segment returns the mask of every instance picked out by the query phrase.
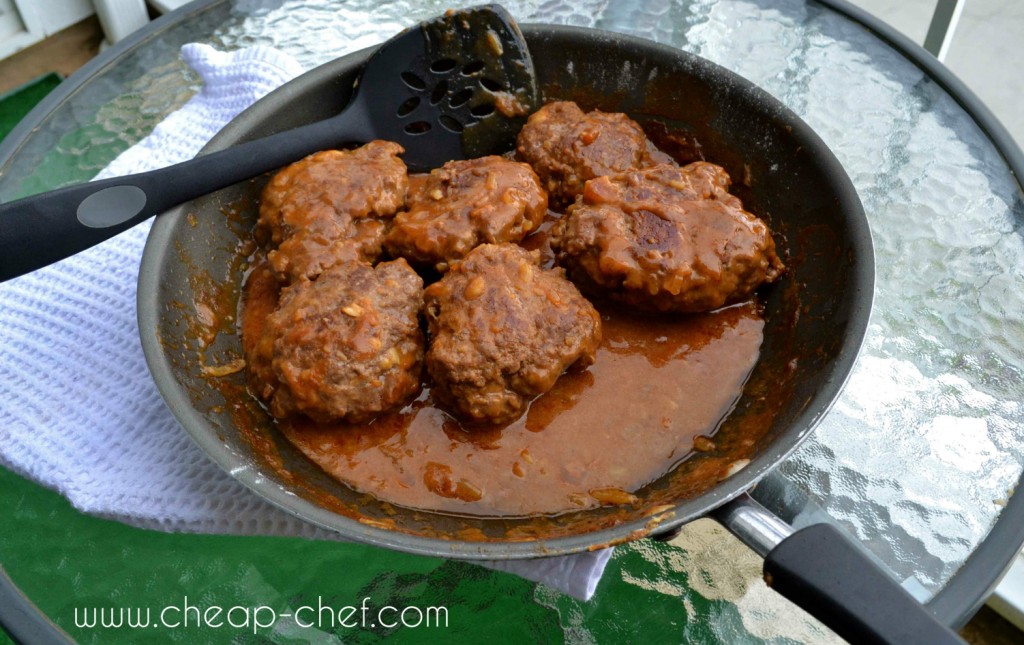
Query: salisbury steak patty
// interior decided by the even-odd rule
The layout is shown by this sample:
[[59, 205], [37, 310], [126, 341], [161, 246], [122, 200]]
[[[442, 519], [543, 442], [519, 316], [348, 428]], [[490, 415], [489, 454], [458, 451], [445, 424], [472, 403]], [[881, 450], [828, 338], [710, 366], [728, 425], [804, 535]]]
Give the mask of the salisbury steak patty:
[[316, 420], [342, 419], [354, 423], [366, 421], [381, 412], [400, 405], [419, 390], [424, 341], [417, 317], [422, 304], [422, 280], [402, 259], [373, 267], [357, 262], [345, 262], [325, 271], [315, 282], [302, 279], [283, 290], [278, 308], [267, 318], [264, 334], [272, 340], [272, 367], [278, 383], [270, 401], [271, 413], [280, 418], [299, 411]]
[[785, 268], [775, 253], [774, 242], [766, 223], [743, 209], [740, 200], [727, 192], [731, 180], [723, 168], [703, 161], [680, 168], [666, 165], [590, 180], [579, 200], [553, 228], [551, 242], [558, 263], [567, 268], [570, 277], [586, 291], [603, 292], [616, 299], [644, 309], [687, 312], [707, 311], [747, 298], [760, 284], [775, 280]]
[[316, 153], [279, 171], [265, 187], [261, 197], [256, 239], [272, 248], [267, 258], [280, 280], [290, 282], [303, 277], [313, 279], [326, 269], [342, 261], [351, 260], [373, 262], [380, 256], [387, 222], [405, 203], [408, 181], [406, 165], [397, 157], [405, 150], [395, 142], [374, 141], [352, 151], [333, 150]]
[[529, 163], [538, 174], [554, 205], [561, 206], [570, 203], [583, 189], [585, 182], [593, 178], [672, 161], [669, 157], [657, 151], [647, 138], [639, 125], [624, 114], [595, 111], [585, 113], [573, 102], [551, 102], [531, 115], [518, 136], [516, 153], [518, 158]]
[[425, 177], [414, 177], [408, 195], [408, 210], [395, 216], [384, 245], [392, 256], [401, 256], [416, 264], [445, 270], [450, 262], [464, 257], [470, 250], [482, 243], [518, 242], [541, 223], [547, 208], [547, 194], [541, 187], [538, 177], [527, 164], [515, 162], [496, 156], [448, 162]]
[[479, 246], [425, 291], [425, 310], [429, 328], [430, 344], [425, 361], [435, 386], [433, 392], [447, 407], [468, 421], [504, 424], [522, 415], [530, 399], [549, 390], [563, 371], [574, 364], [584, 367], [593, 363], [601, 335], [601, 320], [596, 310], [558, 270], [543, 270], [538, 266], [539, 255], [511, 244]]

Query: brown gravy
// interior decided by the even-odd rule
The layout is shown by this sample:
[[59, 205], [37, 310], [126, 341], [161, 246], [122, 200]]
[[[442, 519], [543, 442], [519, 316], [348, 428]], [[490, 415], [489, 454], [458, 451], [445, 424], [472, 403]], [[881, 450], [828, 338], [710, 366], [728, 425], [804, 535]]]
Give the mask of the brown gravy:
[[[633, 314], [616, 305], [597, 304], [603, 318], [604, 336], [596, 364], [584, 371], [564, 373], [551, 391], [533, 401], [526, 415], [504, 428], [466, 428], [432, 402], [428, 385], [413, 403], [364, 425], [318, 424], [303, 418], [275, 422], [286, 437], [326, 472], [360, 491], [401, 506], [461, 514], [495, 516], [523, 516], [558, 513], [606, 504], [628, 503], [632, 492], [668, 472], [710, 436], [733, 407], [758, 357], [764, 324], [758, 304], [749, 302], [705, 314], [652, 316]], [[269, 272], [258, 265], [246, 282], [243, 309], [243, 342], [254, 337], [277, 299], [276, 287]]]

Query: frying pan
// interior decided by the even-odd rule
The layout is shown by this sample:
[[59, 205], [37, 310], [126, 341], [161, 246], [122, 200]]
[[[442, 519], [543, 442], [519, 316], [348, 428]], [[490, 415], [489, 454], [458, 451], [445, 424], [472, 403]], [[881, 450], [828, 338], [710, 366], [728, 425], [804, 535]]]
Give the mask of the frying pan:
[[[871, 237], [858, 195], [836, 158], [805, 123], [766, 93], [724, 69], [691, 54], [643, 40], [595, 30], [545, 25], [522, 25], [546, 99], [574, 99], [585, 107], [627, 112], [656, 132], [688, 131], [700, 141], [704, 157], [726, 167], [747, 209], [769, 220], [791, 271], [763, 293], [767, 318], [761, 355], [735, 408], [715, 434], [716, 451], [693, 456], [670, 473], [637, 492], [641, 502], [632, 508], [598, 508], [545, 518], [461, 517], [395, 507], [354, 491], [326, 475], [280, 435], [262, 409], [245, 392], [242, 373], [211, 379], [205, 367], [242, 356], [233, 322], [244, 270], [245, 244], [256, 216], [255, 201], [266, 178], [241, 183], [179, 207], [156, 219], [145, 248], [139, 280], [138, 316], [143, 347], [153, 376], [170, 409], [201, 448], [229, 474], [261, 496], [289, 512], [358, 541], [414, 553], [460, 559], [504, 559], [569, 554], [642, 538], [671, 535], [681, 524], [710, 513], [766, 558], [766, 581], [854, 641], [941, 642], [954, 637], [834, 528], [818, 524], [795, 533], [745, 494], [810, 434], [839, 394], [859, 351], [871, 309], [874, 275]], [[209, 152], [330, 116], [346, 102], [367, 50], [328, 63], [283, 86], [240, 115], [205, 148]]]

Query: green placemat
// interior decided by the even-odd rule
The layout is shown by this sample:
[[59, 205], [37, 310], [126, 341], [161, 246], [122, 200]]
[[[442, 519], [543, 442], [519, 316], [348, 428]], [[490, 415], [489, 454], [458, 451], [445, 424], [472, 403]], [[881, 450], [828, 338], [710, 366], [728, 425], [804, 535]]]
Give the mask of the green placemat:
[[0, 97], [0, 140], [1, 142], [31, 110], [38, 103], [63, 81], [62, 77], [58, 73], [51, 72], [35, 79], [5, 94]]
[[[665, 576], [665, 564], [687, 556], [668, 545], [647, 541], [617, 549], [594, 600], [586, 604], [517, 577], [461, 562], [409, 555], [361, 545], [286, 538], [170, 534], [137, 529], [76, 512], [63, 497], [0, 468], [0, 560], [14, 582], [41, 610], [80, 643], [373, 643], [385, 640], [396, 643], [621, 643], [641, 640], [646, 643], [794, 643], [790, 638], [756, 638], [748, 632], [736, 606], [722, 598], [710, 599], [690, 588], [687, 573]], [[175, 623], [184, 607], [249, 608], [249, 626], [198, 626], [193, 615], [189, 625], [158, 626], [163, 607], [177, 607], [164, 617]], [[387, 605], [399, 608], [447, 608], [446, 626], [388, 627], [373, 622], [373, 611]], [[280, 616], [307, 605], [313, 607], [300, 617], [307, 623], [320, 605], [334, 608], [355, 607], [347, 622], [356, 626], [331, 625], [325, 613], [323, 629], [303, 628]], [[129, 627], [126, 615], [120, 627], [87, 626], [95, 609], [132, 609], [131, 620], [139, 622], [139, 610], [148, 611], [147, 627]], [[274, 627], [254, 627], [255, 607], [267, 607], [279, 617]], [[368, 597], [369, 619], [362, 625], [360, 607]], [[246, 621], [243, 610], [236, 610], [235, 624]], [[825, 634], [817, 631], [808, 639], [816, 643]], [[707, 590], [709, 581], [696, 581]]]

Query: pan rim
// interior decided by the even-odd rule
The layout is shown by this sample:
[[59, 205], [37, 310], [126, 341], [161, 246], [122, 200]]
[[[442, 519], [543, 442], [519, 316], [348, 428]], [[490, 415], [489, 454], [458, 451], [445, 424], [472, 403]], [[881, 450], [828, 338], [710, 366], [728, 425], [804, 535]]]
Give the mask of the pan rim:
[[[171, 236], [176, 222], [186, 215], [188, 203], [157, 217], [147, 238], [139, 274], [137, 309], [140, 337], [148, 367], [164, 400], [186, 432], [219, 467], [263, 499], [297, 517], [342, 535], [347, 539], [415, 554], [471, 560], [536, 558], [590, 551], [650, 534], [644, 518], [589, 532], [527, 542], [500, 541], [482, 542], [440, 539], [374, 527], [322, 508], [283, 489], [256, 470], [238, 467], [237, 455], [220, 440], [173, 375], [170, 361], [160, 342], [158, 330], [160, 308], [158, 298], [162, 267], [172, 249]], [[850, 268], [851, 309], [843, 341], [830, 372], [834, 377], [822, 382], [803, 411], [741, 471], [702, 494], [678, 502], [672, 510], [674, 516], [657, 526], [656, 533], [667, 533], [745, 493], [797, 449], [834, 405], [852, 372], [866, 335], [874, 294], [874, 254], [869, 225], [857, 192], [841, 164], [821, 138], [797, 115], [763, 89], [721, 66], [685, 51], [640, 38], [597, 29], [528, 23], [520, 25], [527, 38], [560, 38], [598, 40], [685, 60], [697, 67], [727, 80], [735, 91], [746, 93], [766, 105], [766, 111], [783, 120], [808, 147], [825, 174], [832, 178], [839, 208], [857, 221], [849, 233], [858, 259]], [[233, 120], [203, 148], [203, 154], [225, 147], [241, 137], [245, 116], [287, 103], [301, 88], [336, 74], [335, 68], [363, 65], [372, 47], [345, 56], [309, 71], [266, 96]]]

